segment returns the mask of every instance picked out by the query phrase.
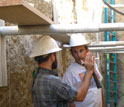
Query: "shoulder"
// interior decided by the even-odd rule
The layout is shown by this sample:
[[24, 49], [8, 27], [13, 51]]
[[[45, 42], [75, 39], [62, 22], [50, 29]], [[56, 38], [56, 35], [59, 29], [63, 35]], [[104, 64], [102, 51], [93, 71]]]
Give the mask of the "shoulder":
[[78, 65], [77, 63], [73, 62], [72, 63], [67, 69], [66, 72], [75, 71], [73, 70], [77, 69]]
[[67, 69], [64, 74], [65, 77], [66, 75], [69, 76], [74, 72], [75, 67], [75, 63], [73, 62]]

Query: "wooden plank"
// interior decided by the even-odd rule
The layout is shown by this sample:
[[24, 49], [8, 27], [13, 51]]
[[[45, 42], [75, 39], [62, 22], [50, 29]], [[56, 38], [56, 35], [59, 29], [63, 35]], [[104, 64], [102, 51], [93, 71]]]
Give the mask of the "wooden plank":
[[[7, 66], [6, 61], [6, 41], [5, 37], [0, 35], [0, 87], [5, 86], [7, 86], [7, 69], [6, 66], [7, 68], [6, 64]], [[3, 26], [4, 24], [2, 20], [0, 20], [0, 26]]]
[[41, 25], [46, 24], [44, 25], [54, 24], [54, 23], [51, 19], [47, 17], [39, 11], [31, 6], [26, 2], [22, 0], [8, 0], [4, 1], [1, 1], [0, 4], [0, 19], [2, 19], [9, 22], [19, 25], [39, 25], [43, 24]]

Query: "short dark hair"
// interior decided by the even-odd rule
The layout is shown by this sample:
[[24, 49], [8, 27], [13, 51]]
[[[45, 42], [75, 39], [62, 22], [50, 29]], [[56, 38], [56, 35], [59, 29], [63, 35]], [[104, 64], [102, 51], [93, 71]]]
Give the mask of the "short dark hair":
[[43, 55], [34, 57], [35, 61], [39, 64], [43, 63], [44, 62], [48, 61], [49, 58], [51, 54], [46, 54], [48, 55]]

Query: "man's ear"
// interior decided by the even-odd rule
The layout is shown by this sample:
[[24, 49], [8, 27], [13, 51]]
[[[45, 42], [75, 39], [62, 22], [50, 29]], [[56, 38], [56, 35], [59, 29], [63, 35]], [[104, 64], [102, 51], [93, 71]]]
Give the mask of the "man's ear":
[[53, 62], [55, 58], [54, 53], [51, 53], [50, 56], [50, 57]]
[[74, 58], [73, 52], [71, 50], [71, 54]]
[[71, 55], [73, 56], [72, 47], [70, 50]]

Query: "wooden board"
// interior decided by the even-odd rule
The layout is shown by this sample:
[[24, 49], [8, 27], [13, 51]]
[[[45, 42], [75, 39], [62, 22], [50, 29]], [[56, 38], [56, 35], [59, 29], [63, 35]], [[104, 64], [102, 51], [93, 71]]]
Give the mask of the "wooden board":
[[0, 4], [0, 19], [2, 19], [9, 22], [19, 25], [42, 25], [40, 24], [44, 25], [43, 24], [47, 25], [55, 23], [51, 20], [51, 19], [47, 17], [39, 11], [31, 6], [26, 2], [22, 0], [8, 0], [4, 1], [1, 1]]

